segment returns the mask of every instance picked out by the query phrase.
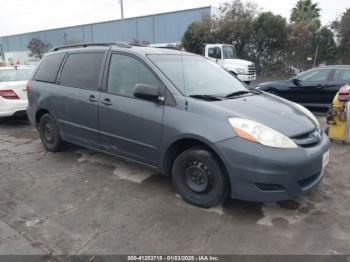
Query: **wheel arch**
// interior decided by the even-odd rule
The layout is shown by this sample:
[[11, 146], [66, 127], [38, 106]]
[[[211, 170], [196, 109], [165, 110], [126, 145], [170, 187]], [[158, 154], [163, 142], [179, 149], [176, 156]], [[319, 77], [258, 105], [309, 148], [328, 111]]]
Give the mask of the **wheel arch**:
[[175, 160], [177, 156], [186, 150], [190, 148], [198, 146], [198, 147], [202, 147], [214, 154], [220, 163], [227, 178], [230, 182], [230, 176], [228, 175], [228, 171], [225, 163], [223, 159], [224, 159], [212, 143], [203, 138], [195, 136], [187, 136], [176, 139], [169, 144], [166, 149], [163, 155], [161, 163], [161, 169], [162, 173], [166, 175], [171, 176], [172, 167]]
[[36, 127], [38, 127], [40, 120], [43, 115], [48, 113], [49, 114], [50, 114], [49, 110], [45, 109], [46, 108], [42, 108], [38, 110], [37, 110], [35, 114], [35, 121]]

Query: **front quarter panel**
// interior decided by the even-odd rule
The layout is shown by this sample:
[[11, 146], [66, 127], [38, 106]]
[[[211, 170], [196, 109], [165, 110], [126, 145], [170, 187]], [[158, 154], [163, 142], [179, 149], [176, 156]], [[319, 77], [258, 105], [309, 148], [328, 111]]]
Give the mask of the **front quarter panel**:
[[176, 96], [177, 103], [177, 107], [165, 107], [163, 124], [164, 126], [163, 135], [164, 133], [163, 142], [165, 145], [170, 144], [174, 141], [183, 138], [191, 138], [198, 139], [209, 144], [234, 137], [235, 134], [227, 119], [226, 114], [220, 112], [219, 110], [215, 110], [210, 106], [210, 102], [195, 101], [192, 99], [187, 105], [185, 97]]
[[175, 142], [182, 139], [195, 139], [211, 147], [216, 152], [214, 143], [237, 136], [227, 120], [227, 115], [222, 113], [218, 110], [214, 110], [210, 104], [210, 102], [200, 101], [195, 101], [192, 99], [187, 105], [186, 98], [182, 96], [174, 96], [177, 103], [177, 107], [165, 106], [164, 108], [163, 133], [161, 152], [162, 159], [161, 163], [163, 163], [164, 158], [169, 147]]

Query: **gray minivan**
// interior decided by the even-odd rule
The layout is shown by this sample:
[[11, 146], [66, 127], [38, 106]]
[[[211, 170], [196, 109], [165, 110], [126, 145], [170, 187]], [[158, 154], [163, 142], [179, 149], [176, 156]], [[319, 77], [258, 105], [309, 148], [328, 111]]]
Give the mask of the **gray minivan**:
[[48, 151], [55, 152], [60, 150], [65, 141], [138, 162], [152, 167], [162, 174], [171, 176], [175, 188], [186, 201], [198, 206], [209, 207], [224, 201], [228, 197], [251, 201], [277, 201], [295, 198], [316, 186], [322, 180], [329, 157], [329, 141], [313, 114], [303, 107], [273, 95], [249, 88], [218, 65], [200, 56], [172, 49], [132, 46], [124, 43], [101, 44], [94, 43], [60, 47], [54, 49], [44, 57], [27, 87], [29, 100], [28, 115], [32, 125], [38, 128], [43, 145]]

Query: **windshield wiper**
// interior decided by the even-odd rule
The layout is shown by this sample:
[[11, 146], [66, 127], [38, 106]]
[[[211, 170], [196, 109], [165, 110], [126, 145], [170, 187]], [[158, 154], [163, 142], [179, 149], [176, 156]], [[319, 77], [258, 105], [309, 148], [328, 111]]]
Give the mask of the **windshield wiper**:
[[261, 92], [257, 90], [240, 90], [242, 91], [237, 91], [229, 94], [225, 96], [225, 98], [229, 98], [243, 95], [248, 94], [260, 94]]
[[197, 94], [193, 95], [189, 95], [189, 97], [205, 100], [210, 101], [221, 101], [222, 99], [218, 97], [213, 95], [200, 94]]

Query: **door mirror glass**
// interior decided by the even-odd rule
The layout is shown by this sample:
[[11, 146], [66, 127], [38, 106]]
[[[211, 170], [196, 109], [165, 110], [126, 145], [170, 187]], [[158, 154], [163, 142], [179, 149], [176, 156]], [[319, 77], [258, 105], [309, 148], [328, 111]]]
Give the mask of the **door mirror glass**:
[[161, 101], [160, 90], [160, 88], [159, 87], [146, 84], [136, 84], [134, 90], [134, 97], [151, 101], [158, 102], [156, 101]]

